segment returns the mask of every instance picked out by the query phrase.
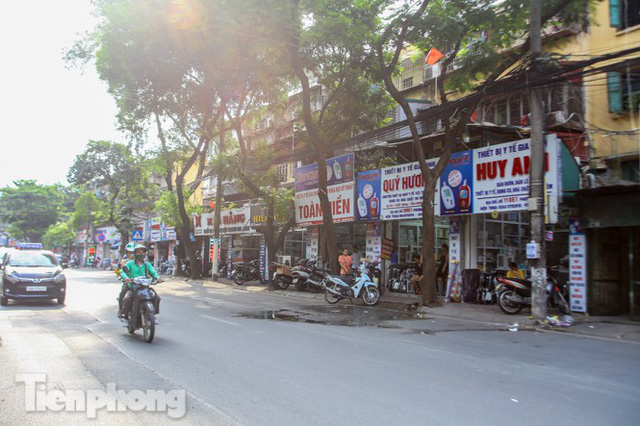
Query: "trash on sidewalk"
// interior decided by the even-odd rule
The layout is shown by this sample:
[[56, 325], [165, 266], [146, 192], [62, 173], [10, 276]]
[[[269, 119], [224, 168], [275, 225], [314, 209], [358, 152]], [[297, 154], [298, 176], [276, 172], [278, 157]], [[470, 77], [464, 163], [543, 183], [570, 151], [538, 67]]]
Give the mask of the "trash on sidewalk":
[[514, 332], [519, 330], [519, 324], [517, 323], [514, 324], [509, 326], [509, 331], [510, 331]]
[[553, 326], [564, 327], [569, 327], [573, 324], [574, 320], [571, 316], [566, 315], [561, 319], [557, 317], [559, 316], [547, 316], [545, 322]]

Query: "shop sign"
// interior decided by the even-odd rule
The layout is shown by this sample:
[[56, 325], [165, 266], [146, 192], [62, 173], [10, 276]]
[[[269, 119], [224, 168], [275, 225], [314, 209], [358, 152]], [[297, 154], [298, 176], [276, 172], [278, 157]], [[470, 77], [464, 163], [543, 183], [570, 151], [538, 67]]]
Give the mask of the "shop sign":
[[[262, 226], [266, 226], [268, 217], [265, 207], [259, 204], [255, 204], [250, 206], [251, 216], [251, 224], [253, 228]], [[287, 222], [288, 218], [281, 215], [276, 214], [274, 218], [274, 224], [283, 224]]]
[[[327, 168], [327, 185], [329, 186], [354, 181], [354, 153], [341, 156], [330, 158], [326, 160]], [[295, 191], [297, 192], [317, 188], [319, 187], [318, 163], [313, 163], [296, 169], [294, 172], [295, 184]]]
[[[331, 208], [332, 218], [334, 223], [350, 222], [354, 220], [354, 182], [348, 182], [343, 184], [335, 185], [328, 187], [328, 197]], [[300, 226], [315, 225], [319, 225], [323, 223], [323, 214], [318, 194], [318, 188], [295, 193], [295, 203], [296, 225]]]
[[199, 236], [214, 235], [214, 228], [215, 212], [210, 212], [202, 214], [193, 216], [194, 230], [194, 235]]
[[251, 213], [249, 204], [242, 207], [220, 211], [221, 218], [220, 229], [220, 234], [230, 234], [251, 233], [255, 232], [251, 225]]
[[570, 310], [577, 312], [586, 312], [587, 308], [587, 280], [586, 237], [582, 228], [579, 218], [573, 217], [570, 219], [569, 232], [569, 260], [570, 264], [569, 269], [570, 301]]
[[[435, 197], [433, 205], [436, 215], [452, 215], [505, 212], [527, 210], [527, 201], [529, 197], [529, 156], [530, 152], [529, 139], [454, 153], [451, 157], [436, 185]], [[366, 202], [366, 196], [376, 187], [380, 187], [380, 220], [412, 219], [422, 217], [422, 201], [424, 189], [424, 180], [418, 162], [413, 162], [380, 169], [380, 182], [371, 182], [376, 170], [358, 174], [358, 214], [360, 219], [360, 204], [364, 214], [369, 204], [360, 203], [360, 196]], [[559, 147], [560, 140], [554, 135], [548, 135], [546, 145], [546, 181], [549, 212], [556, 212], [561, 193], [561, 153]], [[432, 168], [437, 164], [438, 158], [427, 160], [427, 167]], [[552, 223], [558, 215], [550, 215]]]
[[[355, 220], [354, 191], [355, 187], [354, 178], [354, 154], [348, 154], [343, 156], [327, 159], [327, 189], [333, 222], [349, 222]], [[295, 217], [297, 226], [319, 225], [323, 223], [323, 217], [318, 194], [318, 164], [315, 163], [295, 169]]]
[[168, 241], [172, 241], [177, 239], [177, 237], [175, 227], [166, 227], [166, 238]]
[[162, 219], [159, 217], [154, 217], [149, 220], [149, 224], [150, 236], [149, 240], [152, 242], [158, 242], [162, 240]]
[[358, 173], [357, 192], [357, 220], [362, 221], [380, 221], [381, 203], [380, 204], [381, 191], [381, 169], [377, 169]]
[[[409, 219], [422, 217], [422, 203], [424, 188], [424, 179], [418, 162], [402, 164], [381, 169], [381, 219], [386, 220]], [[437, 159], [427, 160], [427, 167], [432, 168], [436, 165]]]

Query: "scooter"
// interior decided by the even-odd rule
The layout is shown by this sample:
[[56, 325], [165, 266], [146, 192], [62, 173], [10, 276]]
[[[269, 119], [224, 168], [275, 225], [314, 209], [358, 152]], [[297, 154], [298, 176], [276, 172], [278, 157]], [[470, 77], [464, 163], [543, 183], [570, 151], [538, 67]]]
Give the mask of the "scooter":
[[367, 268], [363, 265], [359, 270], [356, 270], [356, 276], [354, 280], [346, 279], [341, 276], [327, 275], [327, 280], [325, 286], [325, 300], [331, 304], [335, 304], [341, 300], [347, 298], [362, 298], [364, 305], [373, 306], [379, 302], [380, 294], [378, 286], [371, 278], [367, 272]]
[[261, 284], [265, 284], [265, 280], [261, 273], [258, 260], [254, 260], [248, 263], [242, 264], [235, 267], [232, 276], [233, 281], [238, 285], [243, 285], [245, 282], [259, 280]]
[[[497, 274], [495, 277], [496, 286], [497, 302], [500, 309], [505, 313], [511, 315], [519, 313], [524, 306], [531, 306], [532, 296], [532, 285], [531, 281], [514, 278], [508, 278]], [[566, 286], [562, 285], [552, 276], [548, 273], [546, 289], [547, 297], [547, 306], [559, 308], [563, 314], [570, 314]]]
[[157, 293], [150, 287], [158, 281], [150, 278], [138, 277], [133, 279], [131, 286], [134, 294], [134, 297], [130, 312], [126, 313], [128, 324], [128, 332], [131, 334], [142, 327], [144, 340], [148, 343], [152, 342], [155, 335], [155, 316], [158, 312], [158, 300]]
[[293, 281], [293, 276], [292, 269], [289, 265], [272, 262], [269, 269], [273, 273], [272, 278], [275, 283], [276, 283], [277, 287], [283, 290], [287, 289], [291, 285]]

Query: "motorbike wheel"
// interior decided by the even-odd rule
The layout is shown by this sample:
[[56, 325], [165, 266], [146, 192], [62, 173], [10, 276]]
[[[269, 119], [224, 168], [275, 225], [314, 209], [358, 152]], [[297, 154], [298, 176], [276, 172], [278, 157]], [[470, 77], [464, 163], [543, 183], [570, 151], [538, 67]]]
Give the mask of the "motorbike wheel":
[[[333, 293], [327, 288], [327, 290], [325, 290], [325, 300], [330, 304], [335, 304], [340, 301], [343, 298]], [[332, 287], [333, 290], [336, 287]]]
[[523, 306], [519, 303], [511, 302], [507, 298], [515, 296], [515, 292], [512, 290], [508, 290], [501, 293], [498, 297], [498, 306], [505, 314], [514, 315], [520, 312]]
[[305, 282], [297, 281], [294, 286], [295, 286], [296, 290], [300, 291], [304, 291], [306, 287], [304, 283]]
[[375, 287], [369, 287], [371, 288], [366, 288], [362, 290], [363, 292], [362, 297], [364, 304], [368, 306], [372, 306], [376, 305], [379, 301], [380, 297], [380, 293], [378, 289]]
[[235, 284], [239, 285], [243, 285], [245, 281], [244, 273], [242, 271], [238, 271], [233, 273], [233, 280]]
[[141, 316], [143, 335], [144, 339], [147, 343], [151, 343], [153, 341], [155, 332], [155, 317], [154, 313], [149, 311], [148, 309], [144, 309]]
[[558, 292], [555, 292], [555, 303], [562, 313], [568, 316], [571, 312], [568, 302], [562, 294]]
[[280, 289], [285, 290], [289, 287], [290, 283], [288, 280], [283, 279], [280, 275], [276, 275], [276, 286]]

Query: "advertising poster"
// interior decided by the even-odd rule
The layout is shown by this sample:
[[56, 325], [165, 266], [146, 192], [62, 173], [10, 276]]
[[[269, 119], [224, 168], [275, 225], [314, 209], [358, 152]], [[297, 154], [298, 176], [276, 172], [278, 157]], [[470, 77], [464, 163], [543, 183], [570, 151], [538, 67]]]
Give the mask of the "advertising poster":
[[452, 154], [447, 165], [445, 167], [439, 181], [440, 205], [440, 215], [451, 215], [468, 214], [473, 211], [472, 195], [473, 193], [473, 174], [472, 151], [468, 150]]
[[570, 296], [570, 310], [577, 312], [586, 312], [587, 308], [587, 275], [586, 252], [586, 237], [580, 223], [579, 218], [571, 217], [569, 224], [569, 253], [570, 259], [569, 274]]
[[392, 255], [395, 248], [395, 244], [394, 241], [386, 238], [382, 241], [381, 256], [381, 258], [386, 260], [390, 260], [392, 259]]
[[193, 216], [194, 230], [194, 236], [200, 236], [213, 235], [214, 231], [215, 212], [211, 212]]
[[377, 262], [381, 262], [382, 242], [382, 225], [380, 224], [368, 223], [366, 231], [366, 251], [365, 256], [368, 261]]
[[318, 258], [319, 234], [319, 228], [309, 228], [306, 233], [306, 258], [309, 259], [314, 258]]
[[[327, 185], [329, 186], [354, 181], [354, 153], [341, 156], [327, 159]], [[295, 184], [295, 191], [297, 192], [317, 188], [319, 187], [318, 166], [317, 162], [296, 169], [294, 172]]]
[[381, 173], [380, 169], [358, 173], [357, 194], [356, 200], [357, 210], [357, 220], [362, 221], [379, 221], [381, 208], [380, 206], [381, 184]]

